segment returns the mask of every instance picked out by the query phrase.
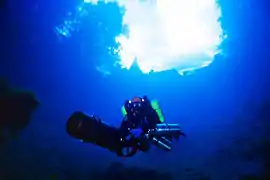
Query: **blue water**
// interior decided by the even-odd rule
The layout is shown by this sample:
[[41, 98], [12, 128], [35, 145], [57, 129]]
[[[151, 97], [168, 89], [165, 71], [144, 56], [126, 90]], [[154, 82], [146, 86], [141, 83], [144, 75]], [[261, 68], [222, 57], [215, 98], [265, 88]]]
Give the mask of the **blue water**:
[[[121, 162], [128, 166], [133, 166], [169, 172], [176, 179], [193, 179], [208, 176], [215, 180], [237, 180], [246, 175], [256, 175], [262, 177], [266, 172], [268, 154], [266, 149], [269, 143], [269, 105], [262, 104], [270, 100], [268, 70], [270, 28], [267, 17], [269, 15], [267, 3], [258, 0], [238, 1], [220, 1], [223, 14], [221, 21], [229, 38], [221, 45], [227, 54], [224, 58], [218, 56], [212, 65], [190, 76], [180, 76], [174, 71], [143, 75], [136, 67], [129, 71], [114, 70], [112, 76], [104, 76], [94, 68], [98, 59], [113, 61], [103, 47], [113, 43], [113, 38], [121, 29], [121, 15], [117, 7], [110, 5], [92, 9], [93, 19], [88, 19], [87, 33], [77, 33], [72, 38], [64, 39], [58, 39], [53, 30], [68, 10], [74, 7], [79, 2], [65, 1], [28, 1], [18, 3], [14, 0], [10, 0], [1, 11], [1, 30], [1, 63], [0, 70], [2, 75], [8, 78], [12, 85], [32, 90], [36, 95], [41, 103], [39, 108], [33, 115], [31, 123], [22, 133], [18, 140], [13, 141], [1, 148], [0, 165], [0, 173], [12, 179], [38, 179], [45, 180], [53, 178], [63, 180], [71, 176], [75, 179], [86, 179], [91, 171], [96, 168], [105, 169], [113, 162]], [[115, 126], [119, 125], [121, 121], [121, 107], [126, 99], [131, 98], [135, 95], [147, 95], [151, 99], [158, 99], [164, 112], [165, 119], [169, 122], [180, 124], [187, 136], [174, 143], [173, 152], [167, 153], [153, 147], [148, 154], [140, 153], [130, 159], [123, 159], [110, 152], [90, 144], [83, 144], [67, 135], [65, 131], [66, 120], [73, 111], [78, 110], [96, 114], [105, 121]], [[109, 32], [95, 26], [98, 21], [102, 21], [110, 30]], [[112, 17], [105, 14], [104, 10], [116, 15]], [[88, 38], [88, 41], [81, 41]]]

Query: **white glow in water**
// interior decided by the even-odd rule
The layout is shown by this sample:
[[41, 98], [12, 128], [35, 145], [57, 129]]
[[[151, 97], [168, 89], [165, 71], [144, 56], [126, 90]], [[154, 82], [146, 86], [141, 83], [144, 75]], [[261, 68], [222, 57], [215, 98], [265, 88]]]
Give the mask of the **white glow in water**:
[[[147, 73], [152, 70], [156, 72], [173, 69], [176, 69], [180, 74], [186, 71], [208, 66], [212, 61], [214, 57], [219, 51], [218, 47], [223, 39], [223, 32], [220, 24], [218, 20], [221, 15], [221, 11], [215, 0], [108, 0], [104, 2], [116, 2], [120, 6], [125, 8], [125, 12], [122, 24], [128, 27], [128, 34], [121, 34], [114, 39], [121, 45], [114, 51], [120, 56], [120, 66], [129, 70], [135, 59], [143, 73]], [[98, 0], [86, 0], [90, 3], [97, 4]]]

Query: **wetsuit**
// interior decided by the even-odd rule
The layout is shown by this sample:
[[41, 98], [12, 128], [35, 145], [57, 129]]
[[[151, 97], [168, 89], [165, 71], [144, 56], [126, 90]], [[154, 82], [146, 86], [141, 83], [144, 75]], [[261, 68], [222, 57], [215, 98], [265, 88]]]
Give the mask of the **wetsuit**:
[[[156, 124], [161, 123], [159, 119], [159, 117], [157, 113], [151, 106], [150, 101], [146, 100], [143, 107], [141, 108], [139, 113], [135, 115], [127, 110], [128, 113], [125, 115], [122, 121], [119, 130], [120, 128], [121, 139], [124, 145], [126, 141], [124, 139], [127, 135], [127, 131], [130, 129], [136, 129], [141, 128], [142, 130], [142, 135], [146, 133], [150, 129], [154, 129], [156, 126]], [[125, 157], [129, 157], [133, 155], [139, 150], [144, 151], [148, 151], [150, 147], [149, 146], [145, 140], [145, 143], [140, 146], [135, 145], [134, 143], [134, 147], [128, 155], [125, 155]], [[123, 156], [122, 152], [117, 152], [118, 156]]]

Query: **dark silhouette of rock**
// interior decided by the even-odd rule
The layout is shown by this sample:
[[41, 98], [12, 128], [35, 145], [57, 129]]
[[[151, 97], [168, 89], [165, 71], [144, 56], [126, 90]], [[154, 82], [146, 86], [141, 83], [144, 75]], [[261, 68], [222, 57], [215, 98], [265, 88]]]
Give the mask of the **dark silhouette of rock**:
[[33, 92], [16, 88], [9, 87], [8, 82], [1, 78], [0, 83], [0, 143], [4, 143], [6, 142], [10, 139], [18, 136], [21, 131], [27, 127], [31, 119], [31, 115], [37, 107], [38, 107], [39, 103], [35, 96]]

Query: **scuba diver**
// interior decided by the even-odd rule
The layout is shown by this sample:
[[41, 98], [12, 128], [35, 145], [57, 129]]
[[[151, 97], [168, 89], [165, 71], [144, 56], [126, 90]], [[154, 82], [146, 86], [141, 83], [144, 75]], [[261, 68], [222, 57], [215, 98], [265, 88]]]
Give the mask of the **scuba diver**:
[[170, 151], [171, 149], [172, 140], [174, 139], [178, 140], [181, 135], [184, 136], [178, 124], [169, 124], [165, 123], [162, 113], [157, 101], [150, 101], [147, 96], [142, 97], [135, 97], [130, 100], [126, 100], [122, 109], [122, 113], [124, 117], [119, 128], [111, 126], [101, 121], [101, 119], [95, 116], [91, 115], [90, 116], [78, 111], [73, 113], [68, 120], [66, 126], [66, 130], [69, 135], [86, 143], [92, 143], [114, 152], [121, 157], [130, 157], [134, 155], [139, 151], [148, 152], [152, 144], [166, 151]]

